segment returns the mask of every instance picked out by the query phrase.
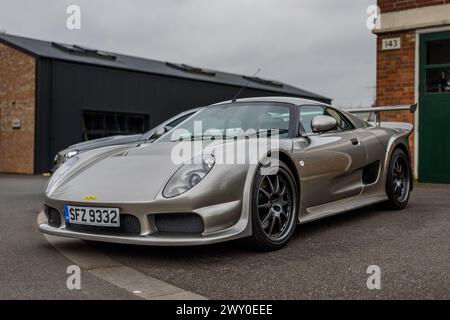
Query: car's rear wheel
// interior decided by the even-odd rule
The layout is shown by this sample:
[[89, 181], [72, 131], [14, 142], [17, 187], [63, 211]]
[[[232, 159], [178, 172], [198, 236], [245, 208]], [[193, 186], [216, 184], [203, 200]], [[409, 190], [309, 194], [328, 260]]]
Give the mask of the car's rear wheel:
[[387, 174], [386, 191], [388, 198], [387, 205], [389, 209], [397, 210], [405, 208], [409, 200], [412, 180], [411, 172], [408, 158], [404, 151], [400, 149], [395, 149], [391, 157]]
[[290, 170], [284, 163], [280, 162], [279, 169], [275, 174], [267, 175], [263, 175], [260, 168], [256, 176], [253, 184], [252, 203], [252, 225], [253, 235], [249, 240], [253, 246], [260, 250], [267, 251], [271, 251], [280, 249], [285, 246], [292, 236], [296, 228], [298, 207], [298, 199], [299, 195], [293, 174]]

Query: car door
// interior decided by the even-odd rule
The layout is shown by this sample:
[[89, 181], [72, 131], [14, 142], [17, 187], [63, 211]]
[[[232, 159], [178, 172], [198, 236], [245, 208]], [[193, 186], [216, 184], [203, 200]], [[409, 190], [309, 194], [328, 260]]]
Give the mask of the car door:
[[[358, 195], [362, 190], [362, 169], [366, 164], [366, 154], [363, 146], [355, 133], [350, 121], [337, 111], [328, 107], [317, 105], [300, 106], [300, 130], [299, 137], [293, 140], [293, 157], [300, 166], [300, 173], [302, 205], [306, 208], [323, 204]], [[311, 126], [311, 120], [318, 115], [327, 115], [335, 118], [338, 125], [336, 129], [325, 133], [313, 133]]]

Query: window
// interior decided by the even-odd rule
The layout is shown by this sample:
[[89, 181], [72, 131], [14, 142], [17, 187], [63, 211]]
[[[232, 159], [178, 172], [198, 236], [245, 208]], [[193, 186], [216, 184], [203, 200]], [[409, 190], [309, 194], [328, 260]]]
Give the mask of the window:
[[93, 111], [83, 111], [82, 119], [83, 129], [83, 141], [116, 135], [137, 134], [141, 134], [147, 130], [148, 130], [149, 116], [147, 115], [121, 113], [107, 112]]
[[312, 119], [316, 116], [320, 115], [324, 115], [332, 117], [336, 119], [338, 127], [337, 129], [342, 130], [349, 130], [354, 128], [350, 123], [341, 113], [334, 109], [328, 107], [324, 107], [316, 105], [309, 106], [300, 106], [300, 115], [301, 133], [313, 133], [311, 126]]
[[215, 72], [197, 67], [195, 67], [185, 64], [179, 64], [168, 62], [166, 62], [166, 65], [172, 68], [180, 70], [186, 72], [204, 75], [209, 76], [215, 76], [216, 74]]
[[316, 116], [321, 115], [325, 115], [325, 110], [321, 106], [315, 105], [311, 105], [313, 106], [301, 106], [300, 109], [300, 116], [301, 132], [304, 133], [313, 133], [311, 126], [312, 119]]
[[[290, 108], [284, 104], [261, 103], [233, 103], [213, 107], [205, 109], [197, 113], [180, 125], [173, 131], [160, 138], [160, 141], [177, 141], [181, 139], [195, 138], [195, 139], [215, 137], [219, 136], [229, 138], [241, 137], [247, 134], [254, 134], [259, 132], [277, 129], [281, 138], [288, 137], [290, 120]], [[197, 125], [201, 123], [200, 127]]]
[[102, 51], [79, 46], [77, 45], [71, 45], [53, 42], [52, 41], [52, 46], [61, 50], [72, 54], [83, 55], [89, 56], [97, 58], [102, 58], [112, 60], [116, 60], [117, 57], [109, 53]]
[[433, 93], [450, 92], [450, 66], [445, 68], [435, 68], [426, 70], [426, 92]]
[[431, 41], [427, 42], [426, 47], [426, 65], [446, 64], [450, 64], [450, 39], [446, 39], [444, 40], [439, 40]]
[[426, 85], [425, 89], [427, 93], [439, 93], [450, 92], [450, 39], [444, 39], [442, 40], [435, 40], [426, 42], [426, 67], [425, 69]]
[[326, 108], [326, 114], [336, 119], [338, 126], [340, 129], [345, 130], [353, 129], [353, 127], [350, 123], [342, 114], [335, 110], [331, 108]]
[[192, 113], [188, 113], [190, 114], [186, 114], [174, 120], [166, 125], [168, 127], [173, 128], [175, 127], [184, 121], [188, 118], [194, 114]]

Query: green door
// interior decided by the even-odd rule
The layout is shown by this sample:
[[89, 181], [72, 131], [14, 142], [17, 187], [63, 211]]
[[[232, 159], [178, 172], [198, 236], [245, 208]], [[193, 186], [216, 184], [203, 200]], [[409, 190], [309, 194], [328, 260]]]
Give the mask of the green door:
[[419, 89], [419, 177], [420, 182], [441, 183], [450, 183], [450, 32], [440, 32], [421, 35], [420, 40], [420, 67], [419, 74], [420, 78]]

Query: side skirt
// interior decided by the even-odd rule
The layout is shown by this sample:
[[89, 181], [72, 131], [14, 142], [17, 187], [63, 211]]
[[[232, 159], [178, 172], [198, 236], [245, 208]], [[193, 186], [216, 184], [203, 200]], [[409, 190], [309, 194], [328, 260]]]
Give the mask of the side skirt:
[[301, 224], [321, 219], [326, 217], [331, 216], [350, 211], [388, 200], [388, 197], [384, 194], [379, 195], [359, 195], [354, 197], [343, 199], [329, 203], [313, 207], [307, 208], [306, 211], [306, 216], [300, 217], [299, 222]]

